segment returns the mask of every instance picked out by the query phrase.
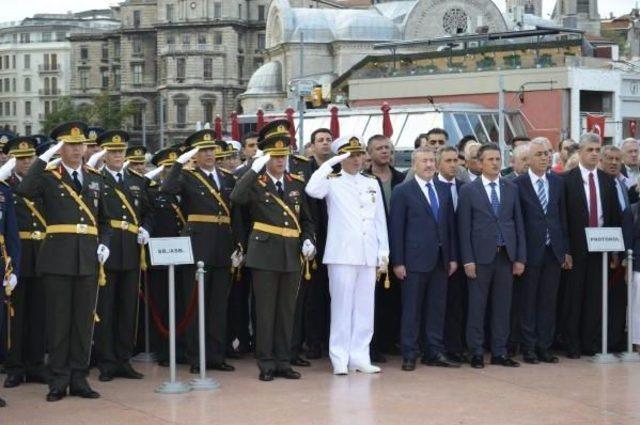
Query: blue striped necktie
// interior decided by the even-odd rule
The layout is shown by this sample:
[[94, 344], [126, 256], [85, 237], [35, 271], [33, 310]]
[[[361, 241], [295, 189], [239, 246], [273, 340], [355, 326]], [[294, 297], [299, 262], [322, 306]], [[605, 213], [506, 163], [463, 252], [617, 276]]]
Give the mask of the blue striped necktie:
[[[500, 201], [499, 201], [496, 189], [497, 184], [494, 182], [490, 182], [491, 192], [491, 205], [493, 209], [495, 215], [498, 216], [500, 207]], [[497, 243], [498, 246], [503, 246], [505, 245], [503, 237], [500, 229], [498, 226]]]
[[[540, 177], [537, 182], [537, 195], [544, 213], [547, 214], [548, 202], [548, 198], [546, 188], [542, 179]], [[547, 227], [545, 238], [545, 245], [549, 245], [551, 241], [549, 231]]]
[[431, 183], [427, 183], [428, 193], [429, 200], [431, 209], [435, 218], [436, 222], [438, 221], [439, 213], [439, 208], [438, 199], [436, 194], [432, 183], [430, 182]]

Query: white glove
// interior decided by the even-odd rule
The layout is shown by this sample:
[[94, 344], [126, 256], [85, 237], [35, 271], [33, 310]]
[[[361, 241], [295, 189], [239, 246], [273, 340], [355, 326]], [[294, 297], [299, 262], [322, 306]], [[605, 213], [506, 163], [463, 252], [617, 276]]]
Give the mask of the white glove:
[[10, 177], [12, 172], [15, 167], [16, 162], [16, 158], [15, 157], [11, 157], [5, 164], [0, 167], [0, 180], [5, 180], [9, 177]]
[[178, 157], [177, 162], [183, 165], [187, 163], [192, 157], [196, 155], [199, 150], [200, 149], [196, 147], [182, 154]]
[[323, 166], [331, 167], [331, 168], [337, 164], [341, 163], [344, 159], [348, 158], [348, 157], [352, 154], [348, 152], [343, 154], [335, 156], [332, 157], [323, 163]]
[[57, 158], [53, 160], [48, 162], [48, 166], [57, 167], [60, 163], [62, 160], [62, 158]]
[[312, 242], [308, 239], [307, 239], [303, 242], [302, 249], [302, 253], [306, 260], [312, 260], [314, 257], [316, 253], [316, 249]]
[[238, 268], [242, 263], [244, 260], [244, 256], [241, 251], [242, 250], [237, 249], [232, 253], [231, 257], [232, 265], [234, 268]]
[[55, 154], [60, 150], [64, 143], [63, 141], [60, 141], [51, 147], [49, 149], [39, 156], [40, 159], [48, 163]]
[[5, 287], [9, 287], [10, 291], [13, 291], [17, 285], [18, 282], [15, 274], [11, 273], [11, 274], [8, 280], [5, 279], [3, 282], [3, 286]]
[[98, 260], [100, 264], [104, 264], [108, 259], [110, 254], [110, 251], [108, 247], [107, 247], [103, 244], [99, 244], [97, 251]]
[[199, 131], [202, 130], [202, 125], [201, 121], [197, 121], [195, 127], [195, 131]]
[[261, 157], [265, 154], [264, 153], [261, 149], [257, 149], [256, 152], [252, 158], [253, 159]]
[[91, 156], [87, 161], [87, 165], [92, 168], [95, 168], [98, 163], [106, 153], [108, 151], [104, 150], [101, 150], [97, 152], [91, 155]]
[[266, 154], [258, 158], [255, 158], [251, 166], [251, 169], [257, 173], [259, 173], [264, 167], [270, 159], [270, 154]]
[[145, 177], [151, 180], [153, 180], [157, 175], [163, 171], [164, 167], [164, 165], [160, 165], [160, 166], [150, 171], [145, 174]]
[[148, 244], [150, 237], [149, 232], [145, 229], [143, 227], [139, 227], [138, 233], [137, 236], [137, 243], [140, 245], [144, 245]]

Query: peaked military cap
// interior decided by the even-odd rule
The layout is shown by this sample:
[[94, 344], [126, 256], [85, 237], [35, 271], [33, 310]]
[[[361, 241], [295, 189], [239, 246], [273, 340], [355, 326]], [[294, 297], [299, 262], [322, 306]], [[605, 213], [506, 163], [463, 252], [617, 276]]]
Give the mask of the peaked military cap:
[[79, 121], [71, 121], [60, 124], [51, 131], [50, 136], [53, 139], [57, 141], [62, 141], [69, 144], [76, 144], [85, 143], [87, 140], [87, 131], [88, 127], [86, 123]]
[[99, 135], [96, 140], [96, 143], [102, 148], [108, 151], [117, 151], [126, 150], [128, 146], [129, 135], [127, 132], [120, 130], [107, 130]]
[[16, 158], [25, 158], [34, 156], [36, 153], [37, 140], [30, 136], [20, 136], [10, 140], [10, 141], [5, 144], [2, 150], [5, 154], [13, 156]]
[[0, 149], [8, 142], [15, 137], [15, 133], [8, 131], [0, 131]]
[[164, 148], [155, 153], [151, 159], [151, 163], [156, 166], [160, 166], [162, 165], [169, 166], [173, 164], [181, 153], [179, 147], [175, 146]]
[[88, 127], [87, 134], [88, 141], [85, 143], [88, 145], [93, 145], [97, 144], [96, 139], [97, 141], [98, 136], [104, 132], [104, 128], [100, 127], [92, 126], [93, 127]]
[[291, 139], [289, 131], [290, 129], [290, 124], [288, 120], [283, 119], [279, 119], [270, 122], [263, 126], [260, 131], [258, 141], [258, 146], [265, 154], [269, 153], [273, 156], [287, 156], [291, 153], [290, 146]]
[[354, 135], [348, 135], [350, 136], [341, 137], [336, 139], [332, 142], [331, 147], [333, 153], [337, 155], [342, 154], [349, 152], [354, 152], [365, 153], [365, 147], [361, 142], [359, 137]]
[[133, 146], [129, 146], [126, 151], [126, 160], [132, 163], [144, 163], [146, 160], [147, 147], [140, 145], [135, 145]]
[[210, 129], [204, 129], [194, 133], [187, 138], [184, 143], [188, 150], [197, 147], [201, 149], [213, 149], [216, 158], [221, 158], [228, 155], [226, 142], [222, 140], [215, 140], [215, 131]]

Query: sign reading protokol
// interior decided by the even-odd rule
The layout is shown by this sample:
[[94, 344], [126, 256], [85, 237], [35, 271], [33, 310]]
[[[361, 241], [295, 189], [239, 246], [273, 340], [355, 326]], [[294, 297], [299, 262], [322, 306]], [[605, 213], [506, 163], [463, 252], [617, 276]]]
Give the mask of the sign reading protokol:
[[595, 227], [593, 228], [585, 228], [587, 243], [589, 252], [617, 252], [625, 250], [623, 237], [621, 228], [605, 227]]
[[166, 237], [164, 238], [151, 238], [149, 241], [149, 249], [151, 264], [155, 266], [193, 264], [194, 262], [190, 237]]

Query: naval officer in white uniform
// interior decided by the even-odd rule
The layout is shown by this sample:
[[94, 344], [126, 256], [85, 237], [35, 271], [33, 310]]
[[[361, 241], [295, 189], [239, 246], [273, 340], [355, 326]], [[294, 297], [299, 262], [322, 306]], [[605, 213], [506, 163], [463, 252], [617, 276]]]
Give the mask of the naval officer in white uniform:
[[[389, 250], [386, 219], [381, 190], [376, 178], [362, 173], [365, 149], [357, 136], [337, 138], [331, 146], [336, 156], [328, 160], [311, 176], [306, 187], [307, 194], [312, 197], [326, 200], [328, 213], [328, 230], [323, 263], [327, 265], [331, 298], [331, 322], [329, 350], [335, 375], [346, 375], [350, 369], [366, 373], [378, 373], [380, 368], [371, 364], [369, 353], [369, 346], [373, 333], [376, 268], [387, 271]], [[334, 174], [332, 167], [340, 162], [343, 171]]]

